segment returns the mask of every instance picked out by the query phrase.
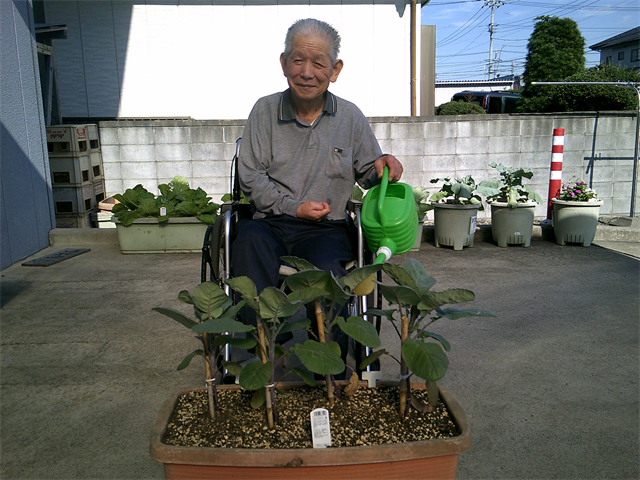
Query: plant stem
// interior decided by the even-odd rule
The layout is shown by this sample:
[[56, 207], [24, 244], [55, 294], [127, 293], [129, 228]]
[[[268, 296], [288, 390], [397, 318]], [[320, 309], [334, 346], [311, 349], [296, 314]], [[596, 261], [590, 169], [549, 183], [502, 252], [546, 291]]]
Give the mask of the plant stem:
[[[315, 310], [318, 332], [318, 338], [321, 343], [326, 343], [324, 327], [324, 317], [322, 309], [321, 300], [317, 299], [315, 302]], [[327, 392], [328, 398], [330, 405], [333, 405], [335, 401], [332, 382], [331, 375], [327, 374], [325, 377], [325, 381], [327, 388]]]
[[[268, 363], [265, 335], [264, 325], [258, 317], [257, 322], [257, 327], [260, 345], [260, 354], [263, 364]], [[274, 420], [273, 415], [272, 402], [271, 387], [267, 386], [265, 389], [265, 399], [267, 415], [267, 420], [269, 429], [274, 429]]]
[[216, 410], [214, 400], [214, 395], [215, 381], [212, 372], [210, 358], [210, 353], [208, 339], [206, 333], [202, 335], [202, 340], [204, 348], [205, 369], [206, 373], [206, 382], [208, 397], [209, 410], [211, 418], [215, 418], [215, 414]]
[[[408, 370], [404, 357], [401, 356], [401, 376], [399, 388], [399, 412], [400, 416], [404, 416], [406, 411], [407, 401], [407, 389], [408, 379], [404, 378], [407, 376]], [[401, 342], [403, 345], [408, 336], [408, 330], [409, 322], [406, 315], [401, 315]]]

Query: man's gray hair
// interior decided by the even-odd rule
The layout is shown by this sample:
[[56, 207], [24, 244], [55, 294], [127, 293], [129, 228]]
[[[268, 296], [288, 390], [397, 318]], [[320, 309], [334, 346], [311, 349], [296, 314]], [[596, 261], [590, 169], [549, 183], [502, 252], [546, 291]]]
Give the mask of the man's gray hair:
[[341, 38], [337, 31], [328, 23], [315, 19], [308, 18], [299, 20], [292, 24], [287, 33], [285, 39], [285, 49], [283, 55], [286, 60], [292, 52], [294, 39], [300, 36], [318, 35], [327, 40], [330, 46], [329, 55], [333, 66], [337, 60], [339, 52]]

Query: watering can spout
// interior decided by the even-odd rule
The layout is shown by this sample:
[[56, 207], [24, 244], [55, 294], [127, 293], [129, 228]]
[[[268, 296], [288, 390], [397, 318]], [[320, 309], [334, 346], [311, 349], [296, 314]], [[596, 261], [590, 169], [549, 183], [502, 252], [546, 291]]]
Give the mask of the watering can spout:
[[396, 251], [397, 247], [394, 241], [388, 238], [386, 238], [381, 241], [381, 245], [379, 247], [376, 252], [376, 260], [372, 263], [376, 264], [383, 263], [391, 258]]

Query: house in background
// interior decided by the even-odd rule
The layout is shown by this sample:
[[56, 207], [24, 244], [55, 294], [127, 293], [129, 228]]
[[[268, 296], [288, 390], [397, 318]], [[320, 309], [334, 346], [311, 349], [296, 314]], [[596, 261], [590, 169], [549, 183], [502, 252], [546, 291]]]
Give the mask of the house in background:
[[[61, 24], [67, 26], [67, 40], [53, 42], [61, 115], [64, 123], [83, 123], [100, 119], [143, 118], [245, 119], [258, 98], [287, 88], [279, 62], [287, 29], [297, 19], [312, 17], [326, 21], [334, 26], [342, 37], [341, 58], [345, 65], [337, 82], [330, 87], [332, 92], [355, 103], [368, 116], [407, 116], [411, 114], [410, 42], [411, 26], [409, 0], [309, 0], [305, 2], [233, 0], [171, 0], [165, 1], [123, 0], [88, 1], [82, 0], [42, 0], [45, 20], [48, 24]], [[420, 8], [416, 8], [416, 20], [419, 24]], [[417, 62], [417, 78], [420, 78], [420, 62]]]
[[588, 47], [592, 50], [600, 52], [600, 63], [624, 67], [633, 68], [636, 72], [640, 72], [640, 59], [639, 55], [640, 43], [640, 26], [639, 26]]

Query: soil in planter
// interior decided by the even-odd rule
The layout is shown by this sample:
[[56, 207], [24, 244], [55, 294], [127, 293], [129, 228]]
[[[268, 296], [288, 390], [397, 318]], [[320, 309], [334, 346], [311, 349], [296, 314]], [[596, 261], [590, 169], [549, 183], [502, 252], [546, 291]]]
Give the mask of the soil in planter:
[[[208, 408], [206, 391], [192, 392], [180, 396], [167, 428], [164, 443], [177, 446], [196, 446], [226, 448], [312, 448], [310, 413], [314, 408], [327, 408], [329, 412], [333, 447], [373, 445], [452, 437], [459, 434], [444, 404], [440, 401], [432, 412], [421, 413], [413, 409], [406, 419], [400, 420], [398, 413], [398, 387], [381, 387], [376, 389], [360, 388], [354, 396], [337, 399], [332, 407], [328, 405], [325, 388], [300, 387], [291, 390], [277, 391], [276, 405], [279, 413], [279, 421], [274, 430], [268, 431], [264, 407], [253, 409], [250, 404], [253, 392], [227, 390], [219, 392], [221, 409], [216, 419], [211, 419]], [[417, 397], [426, 400], [426, 393], [422, 390], [412, 392]]]

